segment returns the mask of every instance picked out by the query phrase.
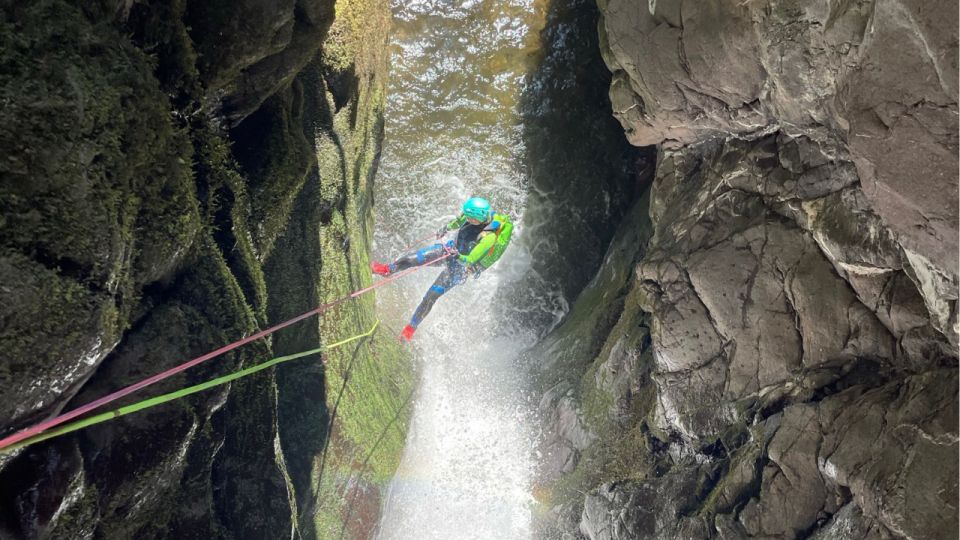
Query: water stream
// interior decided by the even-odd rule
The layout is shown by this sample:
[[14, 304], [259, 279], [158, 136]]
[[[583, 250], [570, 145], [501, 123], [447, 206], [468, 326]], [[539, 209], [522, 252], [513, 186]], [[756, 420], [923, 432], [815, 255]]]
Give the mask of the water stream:
[[[523, 236], [522, 223], [526, 183], [519, 162], [523, 152], [522, 131], [517, 105], [525, 76], [536, 53], [542, 10], [536, 0], [394, 1], [393, 50], [384, 146], [376, 188], [376, 227], [374, 258], [390, 261], [408, 243], [436, 229], [455, 215], [460, 204], [471, 195], [487, 196], [498, 211], [510, 213], [518, 223], [514, 244]], [[526, 382], [514, 363], [515, 354], [529, 342], [513, 320], [489, 308], [496, 300], [496, 289], [522, 275], [523, 250], [511, 248], [500, 263], [490, 270], [445, 294], [419, 328], [412, 346], [423, 375], [413, 403], [413, 417], [403, 460], [388, 493], [378, 534], [380, 539], [457, 539], [528, 538], [530, 533], [531, 425], [523, 393]], [[428, 268], [409, 277], [377, 298], [384, 320], [394, 321], [394, 332], [403, 326], [440, 269]]]

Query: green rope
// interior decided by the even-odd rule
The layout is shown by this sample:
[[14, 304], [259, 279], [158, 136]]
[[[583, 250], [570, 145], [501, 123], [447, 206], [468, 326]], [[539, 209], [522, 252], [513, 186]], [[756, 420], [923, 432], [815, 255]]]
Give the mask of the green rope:
[[51, 430], [26, 439], [1, 450], [0, 453], [8, 453], [32, 444], [72, 432], [122, 416], [149, 408], [245, 377], [281, 363], [293, 360], [318, 353], [325, 350], [329, 350], [371, 335], [376, 329], [379, 324], [379, 319], [368, 331], [329, 345], [285, 356], [275, 358], [260, 364], [196, 385], [148, 399], [110, 411], [87, 418], [68, 423]]

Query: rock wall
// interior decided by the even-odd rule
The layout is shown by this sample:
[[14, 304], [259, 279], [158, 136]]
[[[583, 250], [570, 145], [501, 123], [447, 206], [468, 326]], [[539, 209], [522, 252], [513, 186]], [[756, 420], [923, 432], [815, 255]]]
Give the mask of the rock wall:
[[953, 538], [957, 536], [958, 161], [956, 3], [879, 0], [836, 2], [636, 1], [602, 1], [601, 50], [614, 78], [609, 89], [614, 113], [632, 144], [660, 146], [646, 218], [624, 223], [600, 271], [560, 328], [529, 354], [541, 365], [544, 464], [538, 494], [546, 509], [540, 529], [544, 537], [625, 538]]
[[[641, 179], [649, 179], [655, 155], [651, 148], [634, 148], [623, 138], [621, 126], [609, 115], [610, 103], [607, 95], [611, 76], [602, 61], [596, 29], [599, 13], [593, 0], [557, 0], [549, 4], [539, 38], [538, 58], [527, 76], [521, 99], [524, 151], [523, 162], [528, 184], [523, 235], [515, 242], [519, 250], [510, 258], [530, 260], [522, 278], [501, 291], [504, 320], [516, 321], [517, 313], [522, 313], [523, 327], [542, 334], [559, 322], [581, 290], [596, 272], [618, 225], [642, 190]], [[566, 254], [573, 260], [569, 263], [557, 264], [557, 254]]]
[[[372, 182], [382, 131], [387, 6], [381, 2], [340, 2], [335, 12], [334, 0], [155, 2], [44, 0], [0, 7], [1, 148], [0, 189], [0, 433], [8, 434], [290, 317], [366, 283]], [[0, 536], [7, 538], [273, 537], [280, 531], [314, 538], [317, 500], [331, 495], [319, 488], [328, 440], [327, 369], [314, 357], [160, 407], [0, 456]], [[162, 393], [277, 356], [310, 348], [368, 328], [374, 320], [372, 299], [259, 341], [157, 385], [139, 397]], [[379, 337], [351, 357], [372, 363], [371, 351], [389, 360], [384, 374], [363, 384], [411, 385], [389, 370], [407, 371], [403, 359]], [[379, 402], [386, 417], [401, 408], [398, 397]], [[342, 358], [330, 355], [323, 359], [336, 370]]]

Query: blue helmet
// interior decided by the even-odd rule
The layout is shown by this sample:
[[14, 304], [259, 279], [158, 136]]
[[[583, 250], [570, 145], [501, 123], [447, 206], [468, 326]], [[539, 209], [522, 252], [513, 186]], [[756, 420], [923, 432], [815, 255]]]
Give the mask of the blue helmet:
[[463, 213], [466, 217], [475, 219], [485, 223], [490, 220], [493, 214], [490, 203], [486, 199], [478, 197], [472, 197], [465, 202], [462, 208]]

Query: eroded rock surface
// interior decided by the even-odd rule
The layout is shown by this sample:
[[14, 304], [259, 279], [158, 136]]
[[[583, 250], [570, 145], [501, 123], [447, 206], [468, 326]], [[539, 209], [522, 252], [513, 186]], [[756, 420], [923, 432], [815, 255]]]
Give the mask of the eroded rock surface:
[[[334, 42], [325, 41], [335, 20], [334, 0], [207, 2], [45, 0], [0, 6], [0, 117], [5, 125], [0, 140], [0, 338], [0, 434], [5, 436], [315, 307], [366, 277], [367, 232], [356, 224], [369, 218], [369, 196], [382, 130], [386, 4], [357, 4]], [[317, 465], [329, 435], [324, 369], [316, 357], [0, 456], [0, 538], [269, 538], [295, 530], [300, 538], [316, 537]], [[342, 335], [372, 319], [372, 303], [343, 308], [344, 333], [332, 317], [322, 330], [316, 320], [241, 348], [126, 399], [124, 404], [210, 379], [272, 357], [315, 348], [331, 334]], [[342, 29], [363, 29], [363, 39]]]
[[958, 253], [957, 226], [957, 29], [949, 19], [957, 4], [948, 1], [870, 0], [837, 3], [780, 1], [766, 4], [728, 0], [639, 2], [634, 0], [603, 1], [605, 58], [615, 77], [611, 90], [614, 112], [634, 144], [680, 146], [717, 136], [746, 135], [778, 128], [835, 146], [847, 156], [827, 151], [831, 160], [853, 161], [865, 196], [875, 213], [896, 233], [906, 249], [929, 260], [955, 277]]
[[[544, 390], [564, 383], [572, 397], [562, 408], [580, 411], [581, 428], [595, 437], [587, 447], [575, 448], [579, 461], [544, 471], [543, 500], [550, 509], [542, 525], [543, 536], [599, 538], [950, 538], [958, 536], [957, 319], [957, 4], [882, 0], [842, 2], [631, 1], [601, 0], [603, 58], [614, 74], [610, 90], [614, 113], [635, 145], [659, 145], [656, 175], [649, 196], [650, 238], [631, 261], [607, 257], [599, 276], [632, 269], [631, 279], [606, 290], [620, 300], [604, 305], [592, 319], [577, 316], [579, 306], [531, 355], [540, 360]], [[598, 345], [561, 351], [556, 345], [591, 332]], [[559, 402], [550, 408], [540, 405], [550, 434], [562, 425]], [[588, 286], [577, 302], [593, 302], [599, 281]], [[567, 369], [557, 374], [558, 357]]]

